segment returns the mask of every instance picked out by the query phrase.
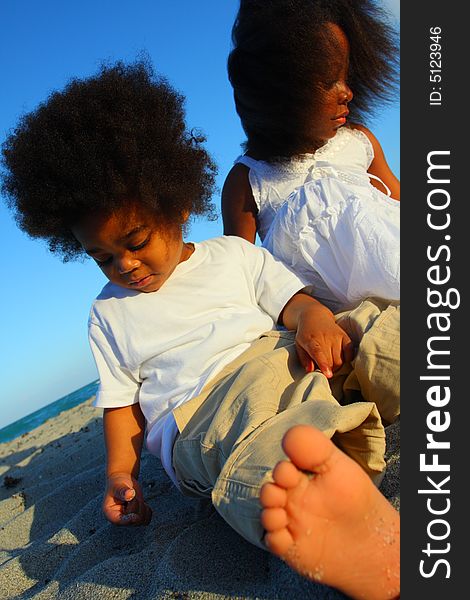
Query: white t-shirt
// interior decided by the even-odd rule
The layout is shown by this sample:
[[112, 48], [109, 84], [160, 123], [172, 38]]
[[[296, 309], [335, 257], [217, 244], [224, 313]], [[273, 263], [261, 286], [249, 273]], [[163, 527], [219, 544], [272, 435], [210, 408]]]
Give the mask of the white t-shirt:
[[145, 293], [129, 290], [108, 282], [93, 304], [89, 321], [89, 338], [100, 376], [100, 384], [94, 405], [110, 409], [139, 403], [147, 422], [147, 448], [160, 457], [170, 477], [176, 481], [171, 464], [172, 445], [178, 431], [171, 410], [198, 395], [204, 386], [229, 363], [244, 352], [262, 333], [275, 327], [279, 314], [290, 298], [304, 286], [302, 280], [265, 250], [236, 237], [221, 237], [194, 244], [195, 250], [187, 260], [179, 264], [170, 277], [157, 292]]

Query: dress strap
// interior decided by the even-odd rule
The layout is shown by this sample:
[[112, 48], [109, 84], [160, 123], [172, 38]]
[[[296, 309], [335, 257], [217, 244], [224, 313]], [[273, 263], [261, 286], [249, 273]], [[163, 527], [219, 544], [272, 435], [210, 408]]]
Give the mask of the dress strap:
[[255, 169], [258, 168], [259, 170], [259, 161], [256, 160], [246, 155], [240, 155], [234, 162], [234, 164], [240, 163], [245, 165], [246, 166], [251, 169]]
[[390, 197], [391, 197], [391, 191], [388, 187], [379, 177], [374, 175], [370, 173], [368, 173], [369, 178], [376, 180], [382, 184], [386, 191], [387, 196]]

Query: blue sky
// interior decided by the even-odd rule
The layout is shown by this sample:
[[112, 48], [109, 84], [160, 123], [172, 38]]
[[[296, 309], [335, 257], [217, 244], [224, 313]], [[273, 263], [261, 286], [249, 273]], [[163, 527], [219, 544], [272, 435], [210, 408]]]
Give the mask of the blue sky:
[[[23, 113], [30, 111], [52, 91], [61, 88], [72, 76], [83, 77], [94, 73], [102, 61], [133, 60], [143, 51], [147, 52], [155, 67], [187, 98], [186, 109], [188, 126], [201, 128], [208, 137], [207, 146], [219, 167], [218, 184], [220, 189], [244, 138], [234, 107], [231, 90], [226, 75], [226, 60], [230, 47], [230, 32], [239, 0], [181, 0], [170, 2], [163, 0], [136, 0], [132, 3], [121, 0], [66, 2], [55, 0], [28, 1], [24, 0], [2, 0], [0, 7], [1, 38], [0, 43], [2, 94], [0, 100], [0, 137], [2, 141]], [[0, 368], [0, 428], [96, 379], [97, 375], [87, 340], [86, 323], [91, 302], [106, 281], [92, 261], [64, 264], [49, 253], [41, 242], [31, 240], [18, 230], [10, 213], [1, 201], [0, 208], [0, 245], [4, 264], [0, 300], [0, 313], [2, 317], [2, 358]], [[392, 169], [399, 176], [399, 103], [386, 109], [368, 124], [379, 139]], [[212, 223], [198, 221], [192, 226], [188, 239], [199, 241], [222, 233], [222, 221]], [[399, 19], [399, 3], [395, 0], [383, 1]], [[213, 199], [220, 208], [219, 194]]]

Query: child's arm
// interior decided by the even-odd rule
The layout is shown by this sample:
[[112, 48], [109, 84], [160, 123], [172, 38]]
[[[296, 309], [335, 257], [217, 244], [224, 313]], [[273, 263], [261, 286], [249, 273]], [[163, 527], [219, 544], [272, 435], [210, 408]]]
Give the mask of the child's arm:
[[223, 187], [221, 200], [224, 231], [224, 235], [235, 235], [243, 238], [252, 243], [255, 242], [257, 228], [256, 217], [258, 210], [252, 192], [248, 174], [249, 170], [247, 166], [238, 163], [233, 166], [226, 179]]
[[[374, 154], [374, 158], [368, 170], [368, 172], [378, 177], [387, 185], [391, 192], [391, 197], [397, 200], [400, 200], [400, 183], [391, 170], [387, 162], [382, 148], [379, 142], [369, 129], [361, 125], [355, 124], [352, 127], [361, 131], [367, 136], [373, 146]], [[384, 191], [383, 186], [375, 180], [371, 179], [371, 184], [378, 188], [382, 192]]]
[[296, 341], [297, 352], [301, 363], [309, 373], [314, 370], [314, 362], [326, 377], [331, 378], [333, 374], [344, 362], [350, 362], [354, 357], [354, 351], [352, 342], [344, 330], [336, 324], [333, 313], [318, 301], [305, 293], [299, 292], [292, 297], [284, 308], [279, 318], [279, 323], [284, 325], [288, 330], [297, 330]]
[[144, 502], [142, 491], [137, 481], [140, 465], [140, 456], [144, 439], [145, 419], [138, 403], [133, 405], [117, 408], [109, 408], [104, 410], [104, 433], [107, 455], [106, 476], [107, 480], [105, 495], [103, 503], [103, 511], [107, 519], [112, 523], [118, 525], [145, 525], [149, 523], [152, 515], [151, 509]]

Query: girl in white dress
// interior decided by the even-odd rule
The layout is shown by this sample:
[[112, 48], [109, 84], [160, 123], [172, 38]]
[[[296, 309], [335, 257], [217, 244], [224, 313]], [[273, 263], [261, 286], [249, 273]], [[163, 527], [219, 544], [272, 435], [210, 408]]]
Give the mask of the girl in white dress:
[[225, 182], [222, 197], [224, 233], [243, 237], [254, 243], [257, 232], [264, 246], [312, 285], [314, 295], [335, 310], [346, 308], [371, 295], [398, 302], [400, 296], [399, 241], [399, 182], [388, 166], [379, 142], [365, 126], [349, 122], [349, 114], [357, 122], [378, 103], [390, 97], [394, 89], [396, 45], [393, 30], [374, 1], [274, 0], [270, 2], [242, 0], [233, 31], [234, 47], [229, 58], [229, 76], [233, 86], [237, 110], [247, 136], [246, 153], [237, 159]]

